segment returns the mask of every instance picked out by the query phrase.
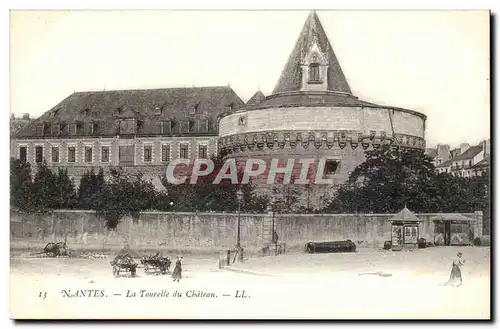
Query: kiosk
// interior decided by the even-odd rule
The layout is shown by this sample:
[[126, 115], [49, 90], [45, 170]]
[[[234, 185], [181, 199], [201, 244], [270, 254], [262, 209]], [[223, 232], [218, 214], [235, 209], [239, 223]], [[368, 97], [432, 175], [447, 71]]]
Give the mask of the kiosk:
[[391, 222], [391, 233], [392, 251], [399, 251], [405, 249], [418, 249], [419, 229], [419, 224], [422, 220], [418, 218], [409, 210], [405, 207], [402, 211], [397, 214], [388, 220]]

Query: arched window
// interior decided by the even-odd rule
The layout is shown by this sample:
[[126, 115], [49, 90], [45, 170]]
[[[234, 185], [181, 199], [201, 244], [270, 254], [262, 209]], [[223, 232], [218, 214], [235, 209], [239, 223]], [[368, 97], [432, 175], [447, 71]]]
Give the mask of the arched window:
[[315, 63], [309, 65], [309, 81], [312, 82], [320, 82], [320, 79], [319, 64]]

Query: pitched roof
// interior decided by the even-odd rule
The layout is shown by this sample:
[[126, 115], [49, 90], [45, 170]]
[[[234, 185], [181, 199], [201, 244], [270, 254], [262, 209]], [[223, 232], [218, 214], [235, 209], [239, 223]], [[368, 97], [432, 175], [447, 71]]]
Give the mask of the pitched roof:
[[259, 90], [254, 94], [246, 104], [247, 105], [255, 105], [260, 103], [266, 99], [265, 95]]
[[472, 159], [483, 150], [481, 145], [477, 145], [469, 148], [465, 151], [454, 158], [452, 159], [453, 161], [464, 160]]
[[302, 75], [301, 63], [304, 55], [308, 52], [316, 41], [319, 50], [325, 54], [328, 62], [328, 81], [327, 90], [347, 93], [351, 94], [351, 90], [338, 61], [336, 56], [325, 32], [316, 13], [313, 10], [307, 19], [292, 51], [279, 79], [277, 84], [274, 89], [273, 94], [290, 91], [297, 91], [301, 89]]
[[[72, 94], [21, 130], [16, 136], [21, 138], [32, 137], [36, 135], [36, 127], [42, 123], [54, 124], [59, 123], [71, 124], [77, 121], [86, 122], [100, 122], [99, 135], [116, 135], [117, 126], [116, 121], [120, 118], [136, 118], [142, 121], [141, 134], [160, 134], [160, 121], [171, 120], [177, 122], [193, 119], [200, 120], [210, 120], [214, 123], [210, 133], [216, 133], [215, 123], [219, 115], [225, 112], [231, 111], [231, 107], [238, 107], [244, 104], [238, 95], [230, 87], [224, 86], [222, 87], [204, 87], [180, 88], [121, 90], [78, 92]], [[161, 109], [161, 114], [155, 114], [155, 109]], [[190, 112], [195, 108], [195, 114]]]
[[404, 209], [397, 214], [393, 216], [390, 220], [390, 221], [394, 221], [413, 222], [417, 222], [422, 221], [422, 220], [415, 216], [409, 209], [405, 207]]

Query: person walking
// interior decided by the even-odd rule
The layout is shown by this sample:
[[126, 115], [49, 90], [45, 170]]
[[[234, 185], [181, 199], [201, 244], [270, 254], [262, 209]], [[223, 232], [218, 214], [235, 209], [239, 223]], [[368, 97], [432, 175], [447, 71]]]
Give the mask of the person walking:
[[451, 270], [450, 277], [447, 283], [448, 285], [456, 283], [457, 280], [459, 280], [459, 284], [455, 286], [457, 286], [457, 287], [462, 285], [462, 280], [461, 267], [464, 265], [465, 261], [462, 257], [464, 257], [463, 256], [462, 252], [458, 252], [457, 255], [452, 264], [452, 268]]
[[177, 260], [174, 269], [172, 273], [173, 282], [177, 281], [178, 282], [179, 282], [182, 276], [182, 266], [181, 262], [183, 258], [184, 257], [177, 257]]

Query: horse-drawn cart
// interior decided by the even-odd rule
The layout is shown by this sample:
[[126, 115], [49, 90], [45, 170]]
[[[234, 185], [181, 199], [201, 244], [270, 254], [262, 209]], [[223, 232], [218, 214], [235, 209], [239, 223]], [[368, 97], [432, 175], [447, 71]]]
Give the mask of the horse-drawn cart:
[[166, 274], [169, 272], [171, 261], [168, 257], [164, 257], [157, 253], [153, 255], [146, 256], [141, 259], [141, 263], [144, 265], [145, 273], [148, 274]]
[[130, 272], [131, 276], [134, 277], [136, 276], [136, 269], [138, 265], [139, 264], [135, 263], [132, 257], [128, 255], [117, 255], [114, 260], [109, 263], [112, 265], [113, 276], [117, 277], [119, 276], [121, 272]]

